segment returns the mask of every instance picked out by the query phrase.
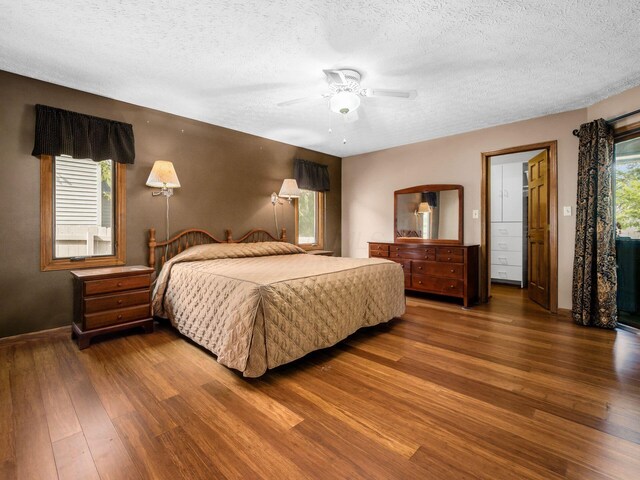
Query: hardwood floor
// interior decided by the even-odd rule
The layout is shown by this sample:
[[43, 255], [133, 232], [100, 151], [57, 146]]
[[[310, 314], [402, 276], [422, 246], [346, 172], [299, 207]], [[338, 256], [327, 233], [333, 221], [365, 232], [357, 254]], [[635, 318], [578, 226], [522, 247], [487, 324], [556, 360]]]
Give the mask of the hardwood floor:
[[123, 479], [131, 478], [204, 479], [242, 478], [293, 479], [303, 478], [436, 479], [486, 478], [491, 479], [581, 479], [640, 478], [640, 337], [629, 331], [608, 331], [575, 326], [567, 316], [551, 316], [534, 304], [522, 300], [518, 289], [496, 286], [492, 303], [465, 311], [456, 305], [410, 296], [404, 319], [361, 332], [334, 348], [315, 353], [256, 380], [246, 380], [216, 363], [213, 357], [164, 326], [151, 335], [115, 336], [79, 352], [66, 330], [0, 341], [0, 478]]

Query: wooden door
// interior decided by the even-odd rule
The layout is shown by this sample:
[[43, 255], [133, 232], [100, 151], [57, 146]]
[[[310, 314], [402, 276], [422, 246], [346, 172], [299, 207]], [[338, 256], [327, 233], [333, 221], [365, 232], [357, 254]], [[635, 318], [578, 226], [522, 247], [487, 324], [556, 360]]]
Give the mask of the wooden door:
[[548, 154], [546, 149], [528, 161], [528, 186], [529, 190], [528, 213], [528, 295], [531, 300], [548, 309], [550, 296], [549, 291], [550, 268], [549, 257], [549, 172]]

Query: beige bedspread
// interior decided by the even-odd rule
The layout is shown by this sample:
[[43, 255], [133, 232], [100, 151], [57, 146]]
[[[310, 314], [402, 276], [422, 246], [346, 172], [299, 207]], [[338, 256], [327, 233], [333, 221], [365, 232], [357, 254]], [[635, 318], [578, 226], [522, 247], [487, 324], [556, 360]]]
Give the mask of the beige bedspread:
[[159, 275], [153, 297], [154, 314], [169, 319], [180, 332], [217, 355], [218, 362], [242, 372], [246, 377], [258, 377], [267, 370], [299, 358], [312, 351], [333, 345], [362, 327], [383, 323], [405, 312], [404, 275], [400, 265], [386, 260], [340, 258], [310, 255], [293, 245], [281, 242], [262, 242], [250, 244], [215, 244], [192, 247], [168, 261]]

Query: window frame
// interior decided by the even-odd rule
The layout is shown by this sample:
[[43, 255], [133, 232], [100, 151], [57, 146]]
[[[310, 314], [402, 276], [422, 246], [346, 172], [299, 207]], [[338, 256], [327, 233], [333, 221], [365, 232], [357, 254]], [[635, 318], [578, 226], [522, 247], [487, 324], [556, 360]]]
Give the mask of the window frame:
[[326, 199], [325, 192], [314, 191], [316, 198], [317, 210], [316, 221], [317, 243], [309, 244], [301, 244], [299, 241], [299, 198], [294, 199], [295, 209], [295, 239], [296, 245], [305, 250], [324, 250], [324, 237], [326, 217], [325, 216], [325, 205]]
[[114, 161], [115, 180], [113, 183], [115, 200], [113, 226], [115, 230], [114, 239], [114, 254], [106, 256], [85, 257], [81, 260], [73, 260], [69, 258], [55, 258], [53, 246], [54, 210], [54, 157], [50, 155], [40, 155], [40, 271], [54, 271], [113, 266], [124, 265], [126, 261], [126, 224], [125, 220], [126, 204], [126, 165]]

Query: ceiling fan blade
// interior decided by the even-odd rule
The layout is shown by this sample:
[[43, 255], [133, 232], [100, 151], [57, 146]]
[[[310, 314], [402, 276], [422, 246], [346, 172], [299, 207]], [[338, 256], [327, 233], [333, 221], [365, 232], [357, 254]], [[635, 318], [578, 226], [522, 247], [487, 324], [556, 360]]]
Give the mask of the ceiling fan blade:
[[416, 98], [417, 94], [417, 90], [411, 90], [405, 91], [401, 90], [377, 89], [368, 88], [364, 90], [366, 97], [392, 97], [399, 98], [412, 99]]
[[280, 107], [293, 105], [301, 103], [304, 103], [324, 98], [327, 96], [324, 94], [315, 94], [317, 95], [313, 95], [294, 99], [278, 103], [277, 106]]

